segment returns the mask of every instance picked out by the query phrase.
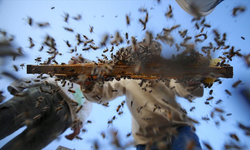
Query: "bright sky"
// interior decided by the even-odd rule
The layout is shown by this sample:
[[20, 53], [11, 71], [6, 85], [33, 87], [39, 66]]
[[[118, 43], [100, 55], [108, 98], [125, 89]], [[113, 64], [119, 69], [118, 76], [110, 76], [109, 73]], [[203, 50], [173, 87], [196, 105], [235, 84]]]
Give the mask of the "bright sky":
[[[181, 24], [180, 30], [188, 29], [188, 36], [195, 36], [198, 32], [191, 21], [192, 17], [179, 7], [174, 0], [162, 0], [159, 5], [156, 0], [136, 0], [132, 1], [118, 0], [61, 0], [0, 0], [0, 30], [8, 32], [7, 36], [14, 35], [14, 40], [12, 43], [17, 47], [21, 46], [24, 51], [25, 57], [17, 58], [15, 62], [10, 58], [5, 58], [5, 66], [1, 68], [14, 72], [13, 64], [18, 66], [22, 63], [29, 64], [36, 64], [34, 59], [41, 56], [43, 61], [49, 56], [45, 49], [41, 52], [38, 51], [47, 34], [55, 38], [59, 52], [64, 54], [56, 58], [59, 63], [63, 62], [67, 63], [74, 54], [69, 53], [70, 49], [67, 46], [64, 41], [69, 40], [70, 45], [76, 45], [75, 35], [79, 33], [95, 40], [97, 46], [106, 33], [114, 35], [118, 30], [124, 38], [127, 31], [130, 37], [135, 36], [140, 41], [144, 38], [146, 30], [151, 31], [155, 35], [161, 32], [163, 28], [170, 28], [174, 25]], [[222, 79], [223, 83], [220, 85], [217, 83], [212, 87], [214, 99], [210, 105], [205, 105], [204, 102], [209, 96], [209, 89], [206, 89], [203, 97], [198, 99], [192, 104], [183, 99], [178, 98], [178, 100], [184, 108], [186, 108], [190, 116], [200, 120], [201, 124], [197, 125], [197, 133], [201, 142], [204, 141], [211, 144], [214, 149], [222, 149], [225, 142], [230, 140], [229, 133], [236, 133], [240, 138], [241, 144], [250, 146], [249, 142], [250, 138], [245, 136], [243, 132], [237, 128], [237, 121], [250, 126], [249, 115], [250, 103], [245, 100], [239, 93], [239, 89], [244, 87], [249, 89], [249, 79], [250, 72], [242, 58], [234, 58], [230, 63], [234, 68], [234, 78], [230, 79]], [[108, 132], [111, 128], [118, 130], [118, 135], [125, 144], [132, 140], [132, 137], [126, 138], [126, 134], [131, 133], [131, 121], [130, 114], [126, 106], [123, 108], [124, 114], [120, 116], [114, 121], [113, 126], [108, 127], [107, 121], [117, 114], [115, 109], [126, 97], [120, 97], [110, 103], [110, 107], [106, 108], [102, 106], [95, 104], [89, 119], [93, 123], [85, 125], [88, 133], [81, 133], [82, 140], [69, 141], [63, 137], [71, 132], [69, 129], [56, 140], [43, 149], [46, 150], [56, 149], [59, 145], [78, 150], [92, 149], [93, 141], [97, 140], [101, 144], [100, 149], [113, 149], [110, 145], [111, 138]], [[241, 53], [245, 55], [249, 54], [250, 22], [249, 18], [250, 14], [250, 0], [225, 0], [209, 15], [206, 18], [206, 23], [210, 24], [213, 28], [206, 30], [208, 37], [207, 41], [197, 45], [197, 50], [214, 39], [212, 29], [216, 29], [221, 33], [227, 32], [227, 44], [235, 46], [235, 49], [241, 49]], [[225, 116], [226, 122], [221, 122], [218, 116], [208, 121], [201, 121], [201, 117], [208, 116], [219, 98], [224, 101], [218, 106], [222, 108], [228, 113], [232, 113], [232, 116]], [[96, 57], [100, 57], [105, 47], [96, 51], [92, 50], [86, 52], [81, 50], [83, 46], [79, 46], [77, 51], [90, 60], [97, 60]], [[149, 20], [147, 24], [147, 29], [142, 32], [142, 26], [138, 20], [145, 17], [145, 13], [138, 12], [138, 9], [144, 7], [149, 11]], [[0, 90], [4, 90], [4, 95], [9, 99], [11, 97], [6, 90], [6, 85], [9, 85], [13, 81], [3, 76], [0, 80]], [[164, 49], [162, 55], [166, 57], [170, 57], [177, 53], [174, 47], [163, 44]], [[34, 22], [49, 22], [50, 27], [40, 28], [37, 25], [29, 26], [27, 22], [28, 17], [33, 18]], [[232, 11], [235, 6], [244, 6], [248, 9], [236, 17], [232, 17]], [[22, 132], [26, 128], [22, 128], [13, 134], [0, 141], [0, 148], [18, 133]], [[172, 5], [174, 17], [171, 19], [167, 19], [164, 14], [166, 13], [169, 5]], [[19, 77], [27, 77], [26, 68], [23, 69], [19, 68], [19, 72], [15, 73]], [[244, 82], [238, 89], [234, 89], [231, 85], [240, 79]], [[176, 43], [182, 42], [177, 30], [172, 33]], [[35, 46], [30, 50], [28, 36], [33, 39]], [[64, 23], [64, 13], [69, 13], [70, 17], [68, 23]], [[131, 22], [130, 26], [127, 26], [125, 16], [129, 15]], [[232, 97], [225, 94], [225, 88], [232, 92]], [[63, 27], [73, 28], [74, 32], [69, 32], [63, 29]], [[79, 14], [83, 17], [78, 21], [71, 18], [77, 16]], [[220, 51], [214, 54], [214, 58], [219, 56], [225, 51]], [[105, 140], [100, 136], [103, 131], [107, 134]], [[94, 26], [94, 34], [89, 32], [90, 26]], [[192, 113], [188, 110], [193, 106], [197, 107]], [[217, 127], [214, 121], [220, 121], [220, 125]], [[115, 50], [126, 45], [126, 43], [115, 48]], [[110, 51], [105, 54], [110, 57]], [[111, 49], [111, 44], [106, 46]], [[135, 149], [133, 146], [128, 149]], [[245, 37], [245, 41], [240, 37]]]

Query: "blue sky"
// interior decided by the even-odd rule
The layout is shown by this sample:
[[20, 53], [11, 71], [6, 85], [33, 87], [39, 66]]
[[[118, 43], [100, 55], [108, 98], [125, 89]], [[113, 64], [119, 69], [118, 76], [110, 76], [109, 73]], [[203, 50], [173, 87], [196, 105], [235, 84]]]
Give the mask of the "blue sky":
[[[162, 0], [159, 5], [156, 0], [136, 0], [132, 1], [118, 0], [92, 0], [72, 0], [74, 1], [64, 0], [60, 1], [56, 0], [0, 0], [0, 29], [8, 32], [7, 36], [14, 35], [14, 39], [13, 43], [16, 48], [20, 46], [23, 48], [25, 56], [14, 61], [10, 58], [6, 58], [4, 69], [14, 72], [13, 64], [18, 66], [22, 63], [29, 64], [36, 64], [34, 59], [41, 56], [44, 61], [48, 56], [45, 49], [41, 52], [38, 51], [47, 34], [55, 38], [59, 52], [64, 54], [56, 59], [59, 62], [67, 62], [74, 54], [69, 53], [70, 50], [63, 40], [69, 40], [70, 44], [75, 45], [77, 42], [74, 36], [78, 33], [83, 34], [95, 40], [97, 46], [106, 33], [114, 35], [117, 30], [124, 38], [127, 31], [130, 36], [135, 36], [139, 41], [143, 39], [146, 31], [142, 31], [142, 25], [138, 22], [139, 18], [144, 18], [145, 14], [138, 11], [139, 8], [143, 7], [147, 8], [149, 15], [149, 19], [146, 30], [150, 31], [155, 35], [161, 32], [163, 28], [169, 28], [174, 25], [181, 24], [180, 30], [188, 29], [188, 35], [193, 36], [198, 33], [194, 24], [190, 21], [192, 17], [179, 7], [174, 0]], [[249, 89], [249, 79], [250, 72], [242, 58], [234, 58], [230, 63], [234, 68], [234, 78], [230, 79], [222, 79], [223, 83], [220, 86], [217, 82], [212, 88], [214, 91], [213, 96], [215, 97], [210, 106], [204, 104], [205, 99], [209, 97], [208, 93], [210, 89], [206, 89], [203, 97], [195, 100], [192, 104], [183, 99], [177, 98], [181, 105], [188, 110], [193, 106], [197, 108], [192, 112], [188, 111], [190, 116], [200, 120], [201, 124], [197, 126], [197, 133], [201, 141], [205, 141], [211, 144], [214, 149], [222, 149], [224, 142], [230, 140], [229, 133], [236, 133], [240, 138], [240, 143], [249, 146], [249, 137], [244, 136], [243, 132], [237, 128], [237, 122], [241, 122], [249, 126], [250, 122], [248, 116], [250, 107], [248, 102], [239, 94], [239, 89], [244, 87]], [[131, 121], [130, 114], [126, 106], [123, 108], [124, 114], [116, 119], [112, 126], [108, 127], [107, 121], [116, 115], [116, 108], [126, 97], [121, 97], [112, 101], [108, 108], [95, 104], [89, 119], [92, 123], [85, 126], [87, 133], [81, 133], [82, 140], [69, 141], [63, 137], [71, 132], [69, 129], [56, 140], [43, 149], [46, 150], [56, 149], [59, 145], [78, 150], [92, 149], [93, 141], [98, 140], [101, 149], [113, 149], [110, 146], [111, 137], [108, 133], [111, 128], [118, 130], [118, 135], [124, 143], [131, 142], [132, 137], [126, 138], [126, 134], [131, 133]], [[217, 29], [221, 33], [227, 32], [227, 44], [234, 45], [236, 49], [241, 49], [242, 54], [249, 54], [250, 21], [249, 18], [250, 14], [249, 10], [250, 2], [247, 0], [225, 0], [209, 15], [206, 18], [206, 23], [211, 24], [212, 28], [206, 30], [208, 37], [207, 41], [196, 45], [197, 50], [214, 39], [212, 29]], [[226, 122], [220, 121], [220, 127], [215, 126], [214, 121], [219, 120], [218, 116], [207, 122], [201, 121], [201, 117], [209, 115], [214, 106], [216, 106], [215, 102], [220, 99], [224, 101], [218, 106], [222, 108], [233, 115], [226, 118]], [[95, 51], [91, 50], [87, 52], [81, 51], [82, 46], [80, 46], [77, 51], [90, 60], [97, 60], [96, 57], [100, 57], [105, 47]], [[4, 90], [4, 94], [8, 100], [11, 96], [6, 92], [6, 86], [13, 81], [3, 76], [0, 80], [0, 90]], [[162, 53], [163, 57], [169, 57], [177, 53], [174, 47], [163, 44], [164, 49]], [[45, 28], [40, 28], [35, 25], [31, 27], [27, 22], [27, 17], [33, 18], [34, 22], [49, 22], [50, 26]], [[232, 9], [236, 6], [245, 6], [247, 10], [236, 17], [232, 17]], [[0, 141], [0, 147], [19, 133], [26, 128], [22, 128], [15, 133]], [[172, 7], [174, 16], [171, 20], [163, 15], [167, 12], [169, 3]], [[237, 89], [233, 89], [231, 85], [240, 78], [244, 83]], [[26, 67], [22, 71], [21, 67], [15, 74], [21, 77], [26, 77]], [[181, 42], [181, 39], [176, 29], [173, 33], [176, 43]], [[32, 37], [35, 45], [32, 49], [28, 49], [29, 45], [28, 37]], [[70, 17], [68, 23], [65, 23], [63, 19], [64, 13], [69, 13]], [[127, 27], [125, 16], [128, 14], [132, 23]], [[71, 18], [80, 14], [83, 18], [78, 21]], [[68, 27], [74, 29], [73, 33], [64, 30], [63, 27]], [[232, 96], [225, 95], [225, 88], [232, 92]], [[223, 50], [212, 54], [216, 57], [220, 56]], [[90, 25], [94, 27], [94, 33], [89, 32]], [[101, 138], [102, 132], [106, 132], [106, 139]], [[126, 45], [126, 43], [115, 48], [115, 50]], [[111, 44], [106, 46], [111, 49]], [[110, 52], [105, 54], [109, 56]], [[245, 37], [244, 41], [241, 36]], [[128, 149], [136, 149], [132, 147]]]

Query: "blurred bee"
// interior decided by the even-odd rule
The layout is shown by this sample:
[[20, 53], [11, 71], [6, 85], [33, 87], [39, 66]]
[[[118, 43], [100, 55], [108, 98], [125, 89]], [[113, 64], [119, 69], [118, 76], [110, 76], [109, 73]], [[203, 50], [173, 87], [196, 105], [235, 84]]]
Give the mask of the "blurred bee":
[[225, 118], [221, 115], [220, 114], [220, 119], [223, 121], [225, 121]]
[[91, 120], [87, 120], [86, 124], [87, 123], [90, 123], [91, 125], [92, 121]]
[[32, 119], [35, 120], [36, 120], [42, 117], [42, 115], [40, 114], [36, 116]]
[[123, 111], [119, 111], [121, 112], [118, 112], [118, 116], [119, 115], [123, 114]]
[[18, 68], [16, 65], [13, 65], [13, 69], [14, 68], [17, 73], [19, 69]]
[[76, 134], [75, 138], [81, 140], [83, 139], [77, 135]]
[[229, 92], [226, 88], [225, 91], [227, 94], [231, 96], [232, 95], [231, 92]]
[[243, 81], [239, 80], [237, 81], [234, 83], [233, 83], [232, 87], [235, 88]]
[[173, 17], [172, 8], [170, 4], [169, 6], [169, 10], [168, 10], [166, 14], [165, 12], [165, 16], [168, 18], [172, 18]]
[[195, 108], [196, 107], [191, 107], [190, 110], [191, 113]]
[[213, 99], [215, 97], [212, 96], [206, 99], [208, 101]]
[[204, 27], [202, 27], [200, 31], [201, 34], [204, 30]]
[[199, 26], [197, 22], [195, 24], [196, 29], [199, 30], [200, 27]]
[[109, 125], [112, 125], [113, 121], [114, 120], [110, 120], [107, 122], [109, 127]]
[[119, 111], [122, 105], [118, 105], [117, 110], [116, 108], [116, 112], [120, 112]]
[[82, 18], [80, 14], [79, 14], [75, 17], [71, 17], [75, 20], [80, 20]]
[[212, 119], [214, 116], [214, 111], [211, 111], [210, 116]]
[[233, 113], [230, 113], [226, 114], [226, 116], [231, 116], [232, 114]]
[[171, 31], [175, 29], [180, 27], [182, 25], [175, 25], [170, 28]]
[[87, 47], [85, 48], [81, 49], [84, 51], [88, 51], [91, 47]]
[[224, 110], [223, 110], [219, 108], [214, 108], [214, 110], [220, 113], [224, 113]]
[[114, 46], [112, 46], [110, 50], [111, 53], [114, 49]]
[[233, 10], [232, 15], [235, 16], [236, 16], [236, 14], [238, 11], [243, 12], [245, 11], [245, 7], [242, 7], [241, 6], [233, 8]]
[[88, 26], [90, 27], [89, 31], [91, 32], [89, 33], [94, 33], [93, 29], [95, 28], [92, 26]]
[[108, 52], [108, 48], [104, 50], [103, 53], [104, 53]]
[[71, 28], [65, 27], [62, 27], [66, 30], [72, 32], [73, 32], [75, 31]]
[[130, 19], [128, 15], [126, 15], [126, 21], [127, 25], [130, 25]]
[[131, 136], [131, 133], [128, 133], [126, 136], [127, 138]]
[[222, 40], [225, 41], [226, 41], [226, 38], [227, 34], [225, 33], [223, 33], [223, 37]]
[[109, 107], [109, 103], [108, 102], [106, 103], [101, 104], [106, 107]]
[[131, 101], [131, 108], [133, 105], [133, 101]]
[[59, 112], [63, 107], [64, 106], [61, 106], [57, 108], [56, 107], [55, 111]]
[[33, 19], [30, 17], [28, 17], [28, 23], [31, 27], [33, 24]]
[[65, 42], [68, 47], [71, 47], [71, 45], [68, 40], [66, 41]]
[[88, 46], [94, 50], [96, 50], [100, 48], [101, 47], [90, 45]]
[[77, 113], [82, 109], [83, 105], [80, 105], [78, 109], [76, 110], [76, 114]]
[[102, 132], [101, 135], [104, 140], [106, 136], [104, 132]]
[[209, 95], [212, 95], [213, 91], [214, 90], [210, 90], [209, 93]]
[[241, 36], [241, 39], [245, 40], [245, 37]]
[[40, 27], [47, 27], [51, 25], [47, 22], [43, 23], [38, 23], [36, 24]]
[[67, 13], [63, 13], [65, 14], [64, 19], [65, 22], [68, 22], [69, 14]]
[[107, 41], [109, 37], [109, 35], [107, 33], [103, 38], [103, 39], [100, 44], [102, 45], [100, 46], [105, 46]]
[[203, 141], [203, 144], [207, 149], [212, 150], [214, 149], [210, 146], [211, 145]]
[[212, 26], [208, 24], [204, 24], [204, 27], [206, 27], [210, 28]]

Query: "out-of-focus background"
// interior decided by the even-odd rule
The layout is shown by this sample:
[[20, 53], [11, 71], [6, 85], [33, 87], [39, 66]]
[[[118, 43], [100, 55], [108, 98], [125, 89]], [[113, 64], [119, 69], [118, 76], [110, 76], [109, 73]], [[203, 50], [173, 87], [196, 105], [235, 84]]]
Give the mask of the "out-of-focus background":
[[[89, 39], [93, 39], [97, 47], [105, 34], [114, 35], [118, 30], [125, 40], [125, 33], [128, 33], [130, 39], [133, 35], [139, 42], [145, 37], [146, 31], [152, 32], [154, 36], [162, 31], [163, 28], [170, 28], [175, 25], [182, 25], [171, 33], [177, 44], [183, 40], [177, 31], [188, 29], [187, 35], [193, 37], [189, 43], [194, 43], [194, 36], [198, 34], [202, 27], [198, 31], [195, 25], [195, 22], [191, 22], [193, 17], [180, 8], [180, 6], [173, 0], [167, 0], [158, 2], [157, 0], [137, 0], [133, 1], [117, 0], [64, 0], [60, 1], [54, 0], [0, 0], [0, 40], [7, 39], [13, 46], [13, 51], [17, 52], [19, 47], [22, 47], [22, 52], [24, 56], [17, 56], [14, 62], [12, 57], [5, 56], [0, 58], [0, 72], [9, 72], [18, 78], [30, 76], [26, 74], [26, 64], [39, 64], [33, 60], [40, 56], [44, 62], [50, 55], [46, 52], [48, 48], [39, 51], [47, 35], [49, 35], [55, 39], [57, 49], [63, 55], [55, 57], [58, 63], [66, 62], [77, 53], [88, 59], [97, 61], [97, 57], [102, 58], [103, 51], [107, 48], [111, 49], [111, 43], [96, 50], [82, 51], [83, 45], [77, 45], [76, 35], [79, 33], [82, 39], [85, 34]], [[234, 69], [234, 77], [230, 79], [221, 78], [222, 84], [215, 83], [210, 89], [206, 87], [203, 98], [197, 98], [193, 104], [182, 98], [177, 98], [178, 102], [187, 110], [189, 116], [199, 120], [200, 124], [196, 126], [196, 132], [200, 139], [201, 143], [205, 142], [210, 144], [215, 149], [224, 149], [224, 144], [232, 142], [245, 147], [245, 149], [250, 149], [250, 138], [238, 126], [238, 122], [250, 127], [249, 112], [250, 112], [249, 85], [249, 80], [250, 72], [247, 63], [243, 57], [234, 57], [229, 63]], [[84, 126], [85, 132], [80, 133], [81, 140], [68, 141], [64, 136], [73, 132], [69, 129], [67, 130], [53, 142], [43, 149], [50, 150], [55, 149], [60, 145], [73, 149], [80, 150], [85, 150], [94, 149], [94, 142], [97, 141], [100, 149], [114, 149], [111, 143], [111, 136], [108, 132], [112, 129], [118, 132], [118, 136], [124, 145], [132, 141], [132, 136], [127, 137], [126, 135], [131, 132], [131, 116], [126, 106], [122, 108], [123, 114], [119, 116], [116, 111], [117, 106], [126, 98], [124, 96], [111, 101], [108, 108], [95, 103], [89, 119], [93, 122]], [[208, 37], [204, 42], [196, 44], [196, 49], [200, 51], [202, 46], [207, 46], [211, 41], [215, 46], [213, 29], [215, 29], [221, 34], [227, 33], [226, 45], [234, 46], [236, 50], [240, 49], [240, 52], [243, 56], [249, 54], [250, 24], [249, 15], [250, 1], [246, 0], [225, 0], [215, 8], [213, 12], [206, 17], [205, 23], [211, 25], [211, 28], [203, 28]], [[3, 103], [12, 97], [7, 91], [7, 86], [15, 80], [7, 76], [0, 75], [0, 90], [6, 98]], [[162, 55], [167, 58], [171, 58], [173, 54], [180, 53], [183, 49], [177, 52], [175, 45], [171, 46], [162, 43], [163, 47]], [[226, 111], [223, 115], [226, 121], [222, 121], [218, 113], [212, 119], [209, 114], [215, 107], [221, 108]], [[11, 135], [0, 141], [0, 148], [15, 136], [23, 131], [25, 126]], [[149, 15], [146, 30], [142, 30], [144, 26], [138, 21], [145, 18], [146, 14], [142, 9], [146, 9]], [[232, 15], [233, 7], [241, 6], [247, 9], [243, 12], [239, 12], [236, 17]], [[174, 13], [172, 18], [167, 18], [165, 15], [169, 8], [170, 4]], [[229, 51], [221, 49], [211, 54], [215, 58], [221, 56], [223, 52]], [[204, 102], [210, 96], [209, 91], [213, 90], [212, 96], [215, 98], [207, 106]], [[107, 123], [115, 114], [117, 118], [110, 127]], [[229, 134], [237, 134], [240, 140], [239, 142], [231, 138]], [[123, 46], [127, 46], [126, 42], [114, 48], [113, 54]], [[232, 87], [233, 83], [240, 80], [243, 82], [236, 88]], [[68, 22], [64, 22], [64, 15], [69, 14]], [[130, 26], [126, 22], [126, 14], [130, 19]], [[30, 27], [28, 17], [32, 18], [33, 23]], [[30, 46], [29, 37], [33, 40], [34, 46]], [[69, 52], [77, 46], [77, 51], [73, 53]], [[73, 32], [65, 30], [64, 27], [73, 29]], [[65, 41], [68, 40], [72, 47], [68, 47]], [[204, 121], [201, 117], [207, 117], [211, 120]], [[104, 54], [110, 58], [111, 51]], [[15, 71], [13, 65], [18, 66], [18, 71]], [[45, 27], [39, 27], [39, 23], [45, 24]], [[226, 89], [232, 94], [230, 95], [226, 93]], [[135, 149], [132, 145], [127, 149]], [[105, 133], [105, 138], [102, 137], [101, 133]], [[190, 109], [193, 107], [195, 108], [191, 113]], [[93, 32], [89, 33], [92, 26]], [[79, 14], [81, 17], [76, 20]], [[19, 66], [24, 63], [24, 67]], [[220, 104], [215, 104], [220, 100]], [[203, 144], [202, 148], [206, 149]]]

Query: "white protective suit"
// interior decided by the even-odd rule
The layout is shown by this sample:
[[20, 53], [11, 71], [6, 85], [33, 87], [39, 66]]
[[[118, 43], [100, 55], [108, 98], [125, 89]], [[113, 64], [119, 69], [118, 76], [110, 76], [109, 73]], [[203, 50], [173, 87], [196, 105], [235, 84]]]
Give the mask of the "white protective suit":
[[[85, 97], [90, 101], [98, 103], [104, 103], [112, 100], [120, 96], [126, 95], [126, 102], [129, 109], [132, 115], [132, 134], [134, 138], [135, 145], [141, 144], [145, 144], [149, 142], [153, 142], [161, 139], [165, 137], [171, 137], [171, 131], [175, 130], [178, 126], [187, 125], [192, 126], [192, 122], [190, 120], [183, 111], [182, 112], [179, 105], [175, 99], [175, 95], [176, 95], [190, 99], [194, 99], [196, 96], [201, 97], [203, 94], [203, 88], [199, 86], [193, 86], [189, 87], [182, 83], [176, 83], [176, 80], [164, 81], [160, 81], [156, 82], [155, 79], [153, 84], [148, 82], [148, 81], [141, 86], [139, 85], [142, 80], [124, 79], [118, 81], [114, 79], [113, 81], [108, 81], [101, 85], [96, 83], [91, 91], [88, 89], [81, 89]], [[146, 90], [142, 88], [146, 88]]]

